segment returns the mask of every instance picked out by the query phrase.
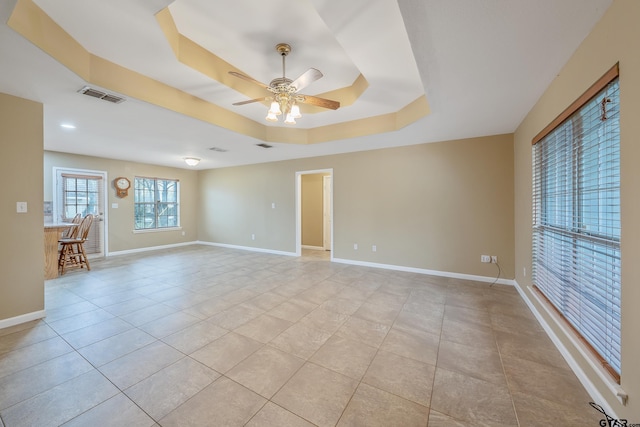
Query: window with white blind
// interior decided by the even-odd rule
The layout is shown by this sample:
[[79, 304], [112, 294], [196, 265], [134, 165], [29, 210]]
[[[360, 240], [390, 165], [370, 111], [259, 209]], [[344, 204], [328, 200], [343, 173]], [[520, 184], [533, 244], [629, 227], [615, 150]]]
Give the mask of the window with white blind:
[[619, 381], [620, 367], [620, 290], [621, 286], [620, 245], [621, 228], [620, 219], [620, 152], [618, 67], [615, 66], [564, 113], [534, 139], [533, 150], [533, 281], [535, 286], [568, 322], [586, 344], [594, 351], [608, 371]]
[[179, 182], [175, 180], [153, 178], [135, 177], [134, 182], [134, 214], [135, 230], [142, 230], [163, 229], [175, 227], [179, 227]]

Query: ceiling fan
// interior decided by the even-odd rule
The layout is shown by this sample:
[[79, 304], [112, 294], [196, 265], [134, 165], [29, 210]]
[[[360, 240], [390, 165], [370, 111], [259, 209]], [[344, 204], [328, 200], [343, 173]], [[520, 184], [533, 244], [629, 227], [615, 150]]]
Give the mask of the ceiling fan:
[[285, 114], [285, 124], [296, 124], [295, 119], [301, 117], [299, 103], [309, 104], [334, 110], [340, 107], [340, 102], [318, 97], [301, 94], [298, 92], [323, 76], [321, 72], [315, 68], [311, 68], [294, 80], [287, 78], [285, 72], [285, 58], [291, 51], [291, 45], [284, 43], [280, 43], [276, 45], [276, 50], [282, 57], [282, 67], [283, 71], [282, 76], [274, 79], [267, 85], [245, 75], [229, 70], [229, 74], [258, 85], [268, 90], [272, 95], [241, 102], [234, 103], [233, 105], [243, 105], [255, 102], [272, 101], [267, 115], [266, 120], [276, 122], [278, 115]]

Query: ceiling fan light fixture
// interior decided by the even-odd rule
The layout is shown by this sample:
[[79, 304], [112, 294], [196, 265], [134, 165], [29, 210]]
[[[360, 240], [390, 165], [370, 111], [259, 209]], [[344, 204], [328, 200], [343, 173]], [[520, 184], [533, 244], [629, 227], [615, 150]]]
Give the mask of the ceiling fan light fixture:
[[294, 103], [291, 109], [290, 113], [291, 117], [295, 119], [300, 118], [302, 117], [299, 106], [298, 105]]
[[278, 119], [275, 113], [269, 111], [266, 117], [264, 118], [268, 121], [273, 122], [277, 122], [278, 120]]
[[187, 157], [183, 159], [188, 166], [196, 166], [198, 163], [199, 165], [200, 160], [199, 158], [189, 157]]
[[284, 122], [286, 124], [292, 125], [296, 124], [296, 123], [295, 119], [291, 113], [288, 113]]
[[271, 106], [268, 112], [270, 114], [277, 115], [281, 115], [282, 113], [279, 103], [275, 101], [274, 100], [271, 104]]
[[277, 52], [282, 56], [282, 76], [274, 79], [267, 85], [256, 80], [250, 77], [235, 71], [230, 71], [227, 73], [259, 86], [271, 92], [272, 96], [257, 98], [251, 100], [234, 103], [233, 105], [243, 105], [255, 102], [262, 102], [266, 100], [272, 100], [268, 113], [265, 119], [271, 122], [278, 122], [277, 116], [282, 115], [286, 117], [284, 123], [291, 125], [296, 124], [295, 119], [302, 117], [299, 107], [296, 103], [303, 103], [315, 105], [325, 108], [336, 110], [341, 106], [339, 102], [313, 96], [299, 94], [298, 91], [306, 87], [323, 76], [321, 72], [314, 68], [310, 68], [297, 78], [294, 81], [286, 77], [285, 62], [285, 58], [291, 51], [291, 46], [285, 43], [280, 43], [276, 45]]

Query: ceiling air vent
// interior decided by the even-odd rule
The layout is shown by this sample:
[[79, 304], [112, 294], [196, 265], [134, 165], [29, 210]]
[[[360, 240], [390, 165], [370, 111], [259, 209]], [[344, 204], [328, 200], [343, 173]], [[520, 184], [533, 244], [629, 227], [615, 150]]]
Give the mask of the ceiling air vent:
[[78, 92], [85, 95], [97, 98], [113, 103], [120, 103], [126, 100], [125, 99], [116, 95], [106, 93], [92, 88], [88, 86], [86, 86], [81, 89]]
[[221, 153], [229, 151], [227, 150], [222, 148], [216, 147], [212, 147], [208, 149], [215, 152], [221, 152]]
[[258, 146], [266, 149], [271, 148], [274, 146], [264, 143], [260, 143], [262, 144], [255, 144]]

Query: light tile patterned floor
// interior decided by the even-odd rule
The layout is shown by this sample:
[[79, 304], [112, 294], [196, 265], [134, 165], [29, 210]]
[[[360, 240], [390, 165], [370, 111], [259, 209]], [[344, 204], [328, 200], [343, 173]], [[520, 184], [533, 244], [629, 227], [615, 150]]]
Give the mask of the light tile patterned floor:
[[191, 246], [94, 261], [92, 272], [73, 271], [46, 283], [46, 319], [0, 330], [0, 427], [37, 426], [372, 426], [539, 426], [544, 425], [597, 426], [600, 417], [587, 403], [591, 400], [513, 287], [330, 263], [323, 252], [309, 251], [299, 258], [201, 246]]

